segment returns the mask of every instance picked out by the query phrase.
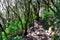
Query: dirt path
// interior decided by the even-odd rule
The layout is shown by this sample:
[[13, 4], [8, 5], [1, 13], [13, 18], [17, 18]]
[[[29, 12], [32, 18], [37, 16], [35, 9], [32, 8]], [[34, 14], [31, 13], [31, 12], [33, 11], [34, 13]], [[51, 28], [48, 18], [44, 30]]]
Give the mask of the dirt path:
[[45, 30], [41, 24], [37, 21], [34, 21], [34, 26], [29, 28], [28, 31], [28, 35], [22, 40], [52, 40], [51, 35], [50, 37], [50, 32], [47, 31], [49, 30]]

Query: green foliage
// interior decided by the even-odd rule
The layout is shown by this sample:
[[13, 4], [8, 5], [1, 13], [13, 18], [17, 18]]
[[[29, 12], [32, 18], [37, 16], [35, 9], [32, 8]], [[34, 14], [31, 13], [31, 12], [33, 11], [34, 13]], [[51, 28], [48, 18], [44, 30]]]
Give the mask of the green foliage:
[[48, 11], [50, 12], [44, 10], [42, 17], [43, 20], [46, 20], [52, 17], [53, 16], [53, 12], [52, 11]]
[[26, 23], [26, 21], [24, 17], [22, 20], [22, 24], [25, 25]]
[[3, 40], [2, 35], [1, 33], [0, 36], [0, 40]]
[[[21, 2], [15, 2], [15, 6], [14, 5], [9, 8], [9, 6], [8, 6], [6, 11], [8, 12], [6, 14], [8, 14], [6, 20], [9, 20], [9, 17], [12, 17], [10, 18], [11, 20], [10, 20], [11, 22], [8, 24], [8, 23], [5, 24], [6, 25], [6, 28], [4, 29], [6, 31], [8, 37], [13, 34], [17, 31], [22, 29], [23, 32], [26, 30], [22, 29], [22, 24], [24, 29], [26, 25], [25, 24], [27, 23], [28, 27], [27, 28], [32, 24], [33, 20], [36, 20], [37, 19], [37, 16], [36, 15], [37, 13], [39, 13], [39, 10], [38, 10], [40, 7], [39, 5], [41, 4], [37, 0], [34, 0], [32, 2], [29, 0], [28, 1], [26, 0], [26, 3], [25, 3], [25, 0]], [[60, 19], [60, 11], [56, 10], [55, 7], [53, 8], [56, 11], [56, 13], [53, 13], [53, 11], [50, 10], [50, 8], [49, 8], [49, 12], [47, 11], [47, 9], [43, 10], [42, 19], [43, 19], [46, 27], [49, 28], [49, 25], [54, 25], [54, 22], [57, 22], [57, 23], [55, 23], [55, 26], [54, 27], [56, 26], [57, 27], [59, 28], [60, 27], [60, 21], [58, 21], [56, 20], [54, 21], [54, 18], [56, 18], [56, 19]], [[2, 34], [0, 35], [0, 40], [6, 40], [6, 38], [4, 32], [2, 32]], [[13, 40], [22, 40], [22, 36], [18, 36], [18, 35], [16, 37], [13, 38]], [[59, 38], [59, 35], [55, 35], [53, 36], [54, 40], [57, 40]], [[60, 5], [59, 5], [60, 4], [60, 0], [59, 3], [58, 2], [56, 2], [57, 4], [56, 4], [60, 10]], [[45, 7], [48, 8], [47, 5], [44, 4], [42, 4]], [[18, 19], [21, 19], [21, 20], [18, 20]], [[15, 17], [16, 19], [14, 19]], [[10, 12], [12, 12], [10, 13]], [[15, 13], [13, 14], [13, 13]], [[27, 21], [29, 21], [27, 22]], [[31, 2], [31, 3], [30, 2]], [[58, 5], [57, 4], [58, 4]], [[9, 11], [9, 12], [8, 11]], [[37, 12], [38, 11], [38, 12]], [[26, 13], [25, 13], [26, 12]], [[28, 15], [29, 14], [29, 15]], [[13, 16], [12, 16], [13, 15]], [[27, 19], [27, 20], [26, 20]]]
[[18, 36], [17, 34], [16, 38], [15, 36], [13, 40], [22, 40], [22, 36]]
[[53, 40], [59, 40], [60, 35], [56, 34], [55, 34], [52, 36]]
[[[16, 22], [11, 22], [11, 23], [7, 29], [6, 27], [6, 32], [10, 34], [14, 33], [14, 32], [20, 28], [21, 28], [21, 24], [19, 20], [14, 21]], [[7, 30], [8, 30], [8, 31], [7, 32]], [[9, 33], [10, 32], [12, 33]]]
[[[5, 30], [8, 36], [14, 34], [14, 32], [22, 28], [21, 23], [19, 20], [14, 20], [16, 21], [12, 21], [8, 27], [8, 24], [4, 24], [6, 25], [6, 29]], [[5, 40], [6, 38], [4, 33], [2, 31], [2, 38]], [[25, 24], [25, 20], [23, 18], [22, 20], [23, 26]], [[18, 36], [14, 38], [14, 40], [18, 40], [19, 39], [20, 40]], [[20, 37], [21, 39], [21, 36]], [[0, 38], [1, 38], [1, 37], [0, 36]]]
[[44, 9], [42, 16], [43, 21], [44, 19], [44, 24], [47, 29], [49, 29], [50, 25], [54, 24], [53, 23], [54, 17], [54, 13], [50, 10], [49, 12], [45, 10]]

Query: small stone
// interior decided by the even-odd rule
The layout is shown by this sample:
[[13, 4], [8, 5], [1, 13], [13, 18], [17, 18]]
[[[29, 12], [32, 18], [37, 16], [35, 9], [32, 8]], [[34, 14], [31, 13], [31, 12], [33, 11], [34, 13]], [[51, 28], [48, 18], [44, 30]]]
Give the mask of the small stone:
[[38, 35], [39, 33], [40, 32], [35, 33]]
[[30, 33], [26, 36], [30, 36], [32, 34]]
[[43, 25], [39, 25], [39, 28], [43, 27], [41, 26]]
[[31, 36], [34, 36], [37, 35], [33, 32], [32, 31]]
[[37, 39], [40, 37], [38, 36], [32, 36]]

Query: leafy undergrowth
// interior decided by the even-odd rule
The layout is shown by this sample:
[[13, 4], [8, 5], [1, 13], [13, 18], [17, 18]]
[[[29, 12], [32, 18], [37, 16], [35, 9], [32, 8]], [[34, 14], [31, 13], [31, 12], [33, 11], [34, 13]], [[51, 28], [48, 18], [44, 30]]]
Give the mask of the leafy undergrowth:
[[60, 40], [60, 34], [55, 34], [52, 36], [53, 40]]
[[[5, 40], [9, 40], [9, 37], [13, 36], [13, 38], [11, 39], [16, 40], [22, 40], [22, 36], [19, 36], [17, 35], [21, 35], [22, 29], [22, 27], [20, 26], [22, 26], [20, 21], [18, 20], [14, 20], [16, 21], [12, 21], [8, 26], [7, 22], [5, 25], [6, 25], [6, 29], [5, 30], [7, 34], [8, 39], [7, 37], [6, 39], [6, 35], [5, 35], [3, 31], [2, 33], [2, 38], [1, 39]], [[23, 18], [22, 20], [23, 26], [25, 24], [25, 20]], [[23, 31], [24, 31], [24, 30], [23, 29]], [[15, 36], [17, 37], [14, 37]]]

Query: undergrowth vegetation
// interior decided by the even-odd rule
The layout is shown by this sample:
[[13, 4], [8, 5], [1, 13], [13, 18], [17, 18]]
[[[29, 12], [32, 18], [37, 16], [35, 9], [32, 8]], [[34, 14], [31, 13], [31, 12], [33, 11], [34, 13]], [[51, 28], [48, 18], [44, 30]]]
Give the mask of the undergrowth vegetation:
[[[37, 22], [41, 16], [42, 19], [41, 20], [43, 21], [43, 25], [45, 27], [46, 30], [49, 30], [50, 27], [52, 27], [51, 31], [52, 30], [52, 32], [54, 32], [54, 34], [52, 35], [53, 40], [59, 40], [60, 37], [60, 34], [59, 31], [60, 31], [60, 7], [59, 4], [60, 4], [60, 0], [59, 3], [57, 1], [55, 2], [51, 0], [49, 1], [49, 3], [46, 0], [35, 0], [33, 1], [33, 0], [22, 0], [20, 1], [18, 0], [18, 1], [15, 0], [13, 4], [10, 4], [7, 2], [7, 5], [4, 3], [5, 6], [3, 6], [3, 8], [4, 10], [0, 11], [0, 16], [2, 21], [2, 24], [0, 23], [3, 27], [1, 28], [1, 31], [0, 31], [0, 40], [22, 40], [24, 36], [25, 37], [27, 35], [27, 30], [28, 30], [28, 28], [30, 28], [32, 25], [34, 26], [33, 22], [34, 23], [34, 20], [37, 20]], [[44, 9], [40, 9], [40, 8], [44, 8]], [[40, 10], [43, 10], [40, 12]], [[39, 14], [41, 14], [40, 16]], [[3, 17], [5, 15], [5, 17]], [[39, 21], [40, 23], [41, 21]], [[43, 6], [45, 6], [43, 7]], [[4, 11], [2, 12], [2, 11]], [[3, 14], [1, 15], [1, 14]], [[58, 4], [58, 5], [57, 4]], [[40, 13], [39, 12], [40, 12]], [[2, 15], [3, 15], [3, 16]], [[3, 29], [2, 29], [3, 28]], [[3, 30], [3, 31], [2, 31]]]

